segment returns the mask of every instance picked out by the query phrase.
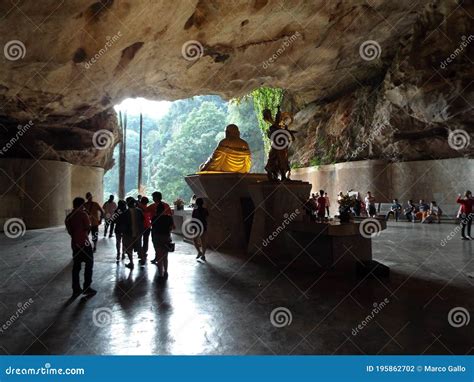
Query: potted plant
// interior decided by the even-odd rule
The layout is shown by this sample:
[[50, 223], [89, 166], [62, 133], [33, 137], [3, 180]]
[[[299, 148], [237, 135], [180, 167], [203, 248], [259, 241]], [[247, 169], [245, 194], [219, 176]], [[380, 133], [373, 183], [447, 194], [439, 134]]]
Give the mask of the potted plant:
[[351, 207], [354, 207], [356, 202], [355, 198], [346, 194], [341, 197], [338, 201], [339, 207], [339, 218], [341, 223], [349, 223], [351, 220], [352, 216], [351, 211]]
[[179, 211], [180, 210], [184, 210], [184, 200], [180, 198], [177, 198], [174, 202], [175, 209]]

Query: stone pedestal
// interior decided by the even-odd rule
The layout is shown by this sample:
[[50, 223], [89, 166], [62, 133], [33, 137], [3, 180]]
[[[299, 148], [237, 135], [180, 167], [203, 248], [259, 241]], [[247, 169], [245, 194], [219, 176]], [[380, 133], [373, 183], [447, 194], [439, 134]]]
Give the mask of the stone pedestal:
[[276, 256], [285, 250], [284, 245], [284, 236], [280, 235], [287, 227], [291, 223], [295, 221], [303, 221], [305, 215], [303, 205], [310, 195], [311, 183], [299, 181], [283, 182], [273, 182], [265, 181], [249, 185], [249, 192], [255, 207], [252, 231], [248, 245], [247, 252], [250, 254], [265, 254], [269, 256]]
[[268, 179], [266, 174], [215, 173], [208, 174], [198, 174], [187, 176], [185, 180], [197, 197], [203, 197], [205, 201], [205, 206], [209, 209], [208, 228], [208, 244], [216, 250], [236, 250], [245, 251], [246, 249], [252, 227], [254, 205], [249, 193], [249, 185]]
[[[265, 174], [254, 174], [218, 173], [193, 175], [186, 177], [186, 181], [197, 196], [203, 198], [210, 214], [208, 220], [208, 243], [213, 250], [246, 252], [255, 260], [259, 260], [283, 267], [301, 268], [310, 271], [321, 269], [333, 269], [345, 272], [354, 272], [359, 264], [360, 271], [369, 272], [374, 266], [372, 259], [371, 238], [360, 233], [360, 224], [354, 223], [342, 224], [338, 223], [322, 224], [309, 221], [304, 210], [304, 204], [310, 194], [311, 183], [299, 181], [277, 182], [268, 182]], [[382, 230], [386, 228], [385, 222], [381, 220], [378, 224]], [[190, 218], [186, 217], [175, 217], [178, 226], [178, 218]]]
[[[329, 269], [352, 272], [356, 269], [356, 264], [366, 264], [372, 261], [372, 255], [371, 238], [360, 234], [360, 224], [354, 223], [343, 224], [337, 223], [293, 222], [284, 233], [286, 250], [285, 256], [278, 259], [280, 263], [285, 264], [291, 263], [293, 267], [309, 270], [314, 269]], [[386, 229], [385, 222], [380, 222], [380, 229]]]

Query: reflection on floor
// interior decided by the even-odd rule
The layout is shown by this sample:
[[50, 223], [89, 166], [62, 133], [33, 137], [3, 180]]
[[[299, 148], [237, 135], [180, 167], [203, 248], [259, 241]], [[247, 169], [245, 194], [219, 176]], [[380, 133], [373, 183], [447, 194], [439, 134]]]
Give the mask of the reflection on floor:
[[460, 326], [447, 317], [453, 308], [463, 308], [474, 314], [473, 288], [474, 275], [473, 242], [460, 241], [458, 234], [443, 247], [440, 243], [457, 227], [449, 224], [423, 226], [409, 223], [390, 223], [388, 229], [373, 241], [374, 258], [392, 267], [390, 280], [358, 279], [351, 275], [338, 275], [328, 272], [316, 274], [274, 269], [269, 265], [251, 263], [246, 257], [209, 253], [207, 264], [196, 262], [193, 247], [177, 238], [176, 252], [170, 255], [170, 279], [164, 283], [158, 279], [155, 266], [148, 264], [146, 268], [130, 271], [121, 264], [115, 264], [114, 239], [100, 239], [94, 270], [94, 286], [100, 293], [88, 301], [78, 299], [69, 305], [71, 261], [68, 238], [63, 228], [29, 231], [22, 238], [8, 239], [2, 234], [0, 238], [0, 353], [11, 354], [334, 354], [473, 354], [474, 332], [469, 326]]

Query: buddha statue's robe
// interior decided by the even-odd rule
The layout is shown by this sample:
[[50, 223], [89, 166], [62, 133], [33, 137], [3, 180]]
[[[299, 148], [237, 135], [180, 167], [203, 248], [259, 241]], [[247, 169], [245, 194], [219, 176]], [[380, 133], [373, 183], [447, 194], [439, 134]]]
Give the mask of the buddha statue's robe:
[[226, 138], [220, 141], [217, 147], [207, 161], [201, 165], [199, 173], [220, 172], [225, 172], [248, 173], [251, 167], [251, 154], [247, 142], [239, 137], [239, 132], [234, 129], [226, 129]]

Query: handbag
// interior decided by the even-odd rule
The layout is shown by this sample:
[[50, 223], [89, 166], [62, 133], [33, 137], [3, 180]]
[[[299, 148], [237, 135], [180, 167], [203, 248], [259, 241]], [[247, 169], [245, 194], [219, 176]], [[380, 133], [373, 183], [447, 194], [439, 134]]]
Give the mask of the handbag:
[[166, 244], [166, 249], [167, 247], [168, 252], [174, 252], [175, 250], [175, 243], [171, 241], [170, 242]]

